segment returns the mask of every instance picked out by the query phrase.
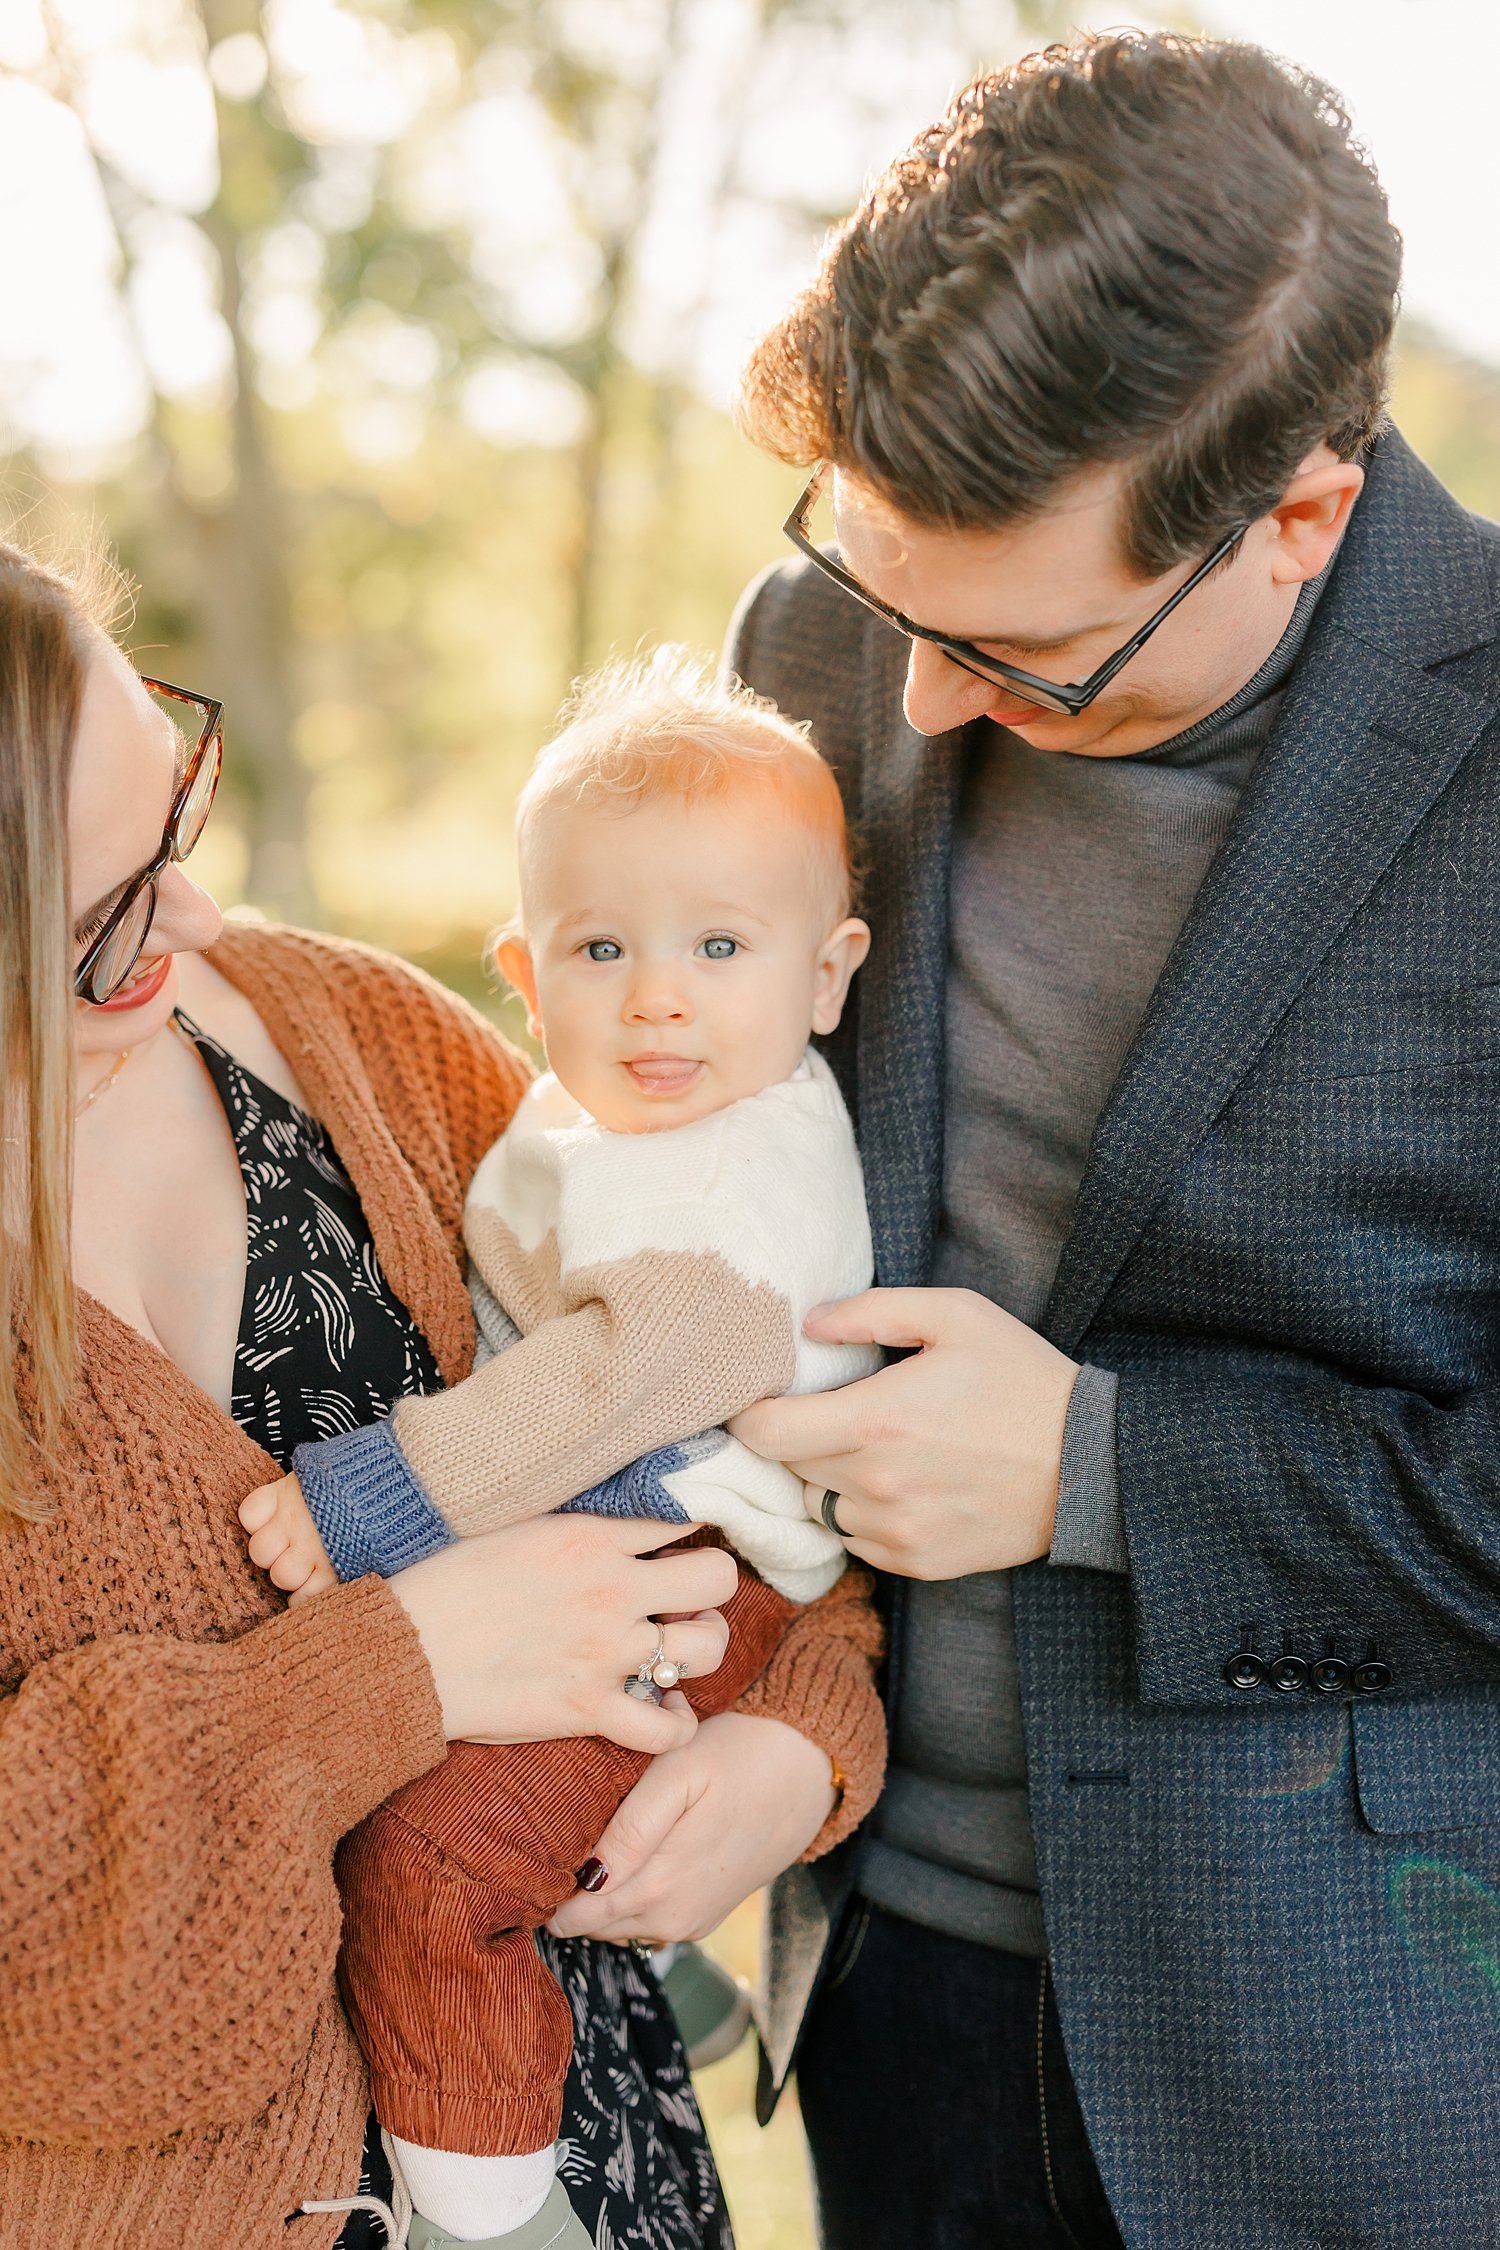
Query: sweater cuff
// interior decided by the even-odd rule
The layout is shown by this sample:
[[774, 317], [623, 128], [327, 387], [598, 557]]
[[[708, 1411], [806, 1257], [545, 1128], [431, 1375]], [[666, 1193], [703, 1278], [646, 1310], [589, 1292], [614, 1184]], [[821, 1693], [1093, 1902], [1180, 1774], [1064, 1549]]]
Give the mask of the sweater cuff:
[[1054, 1534], [1049, 1556], [1050, 1563], [1127, 1574], [1129, 1561], [1117, 1472], [1116, 1423], [1119, 1375], [1085, 1362], [1076, 1379], [1065, 1423]]
[[247, 1632], [225, 1652], [229, 1663], [247, 1677], [263, 1730], [270, 1719], [282, 1750], [298, 1761], [310, 1797], [319, 1810], [318, 1828], [330, 1847], [394, 1792], [444, 1760], [447, 1748], [437, 1687], [418, 1634], [396, 1594], [376, 1578], [366, 1578], [355, 1584], [331, 1589]]
[[821, 1857], [854, 1832], [871, 1812], [883, 1786], [886, 1762], [886, 1718], [869, 1659], [847, 1644], [811, 1642], [773, 1663], [773, 1675], [763, 1674], [734, 1705], [740, 1714], [780, 1720], [820, 1748], [843, 1774], [844, 1790], [823, 1825], [801, 1857], [805, 1862]]
[[329, 1558], [340, 1578], [347, 1582], [372, 1573], [387, 1578], [453, 1542], [455, 1536], [412, 1469], [388, 1422], [383, 1421], [294, 1449], [293, 1466]]

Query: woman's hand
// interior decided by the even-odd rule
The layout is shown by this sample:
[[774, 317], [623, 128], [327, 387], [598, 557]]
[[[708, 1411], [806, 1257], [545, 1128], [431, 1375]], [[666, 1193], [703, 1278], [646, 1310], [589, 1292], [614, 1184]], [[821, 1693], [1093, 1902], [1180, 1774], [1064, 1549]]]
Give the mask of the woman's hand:
[[729, 1711], [707, 1719], [685, 1746], [657, 1757], [618, 1809], [595, 1849], [607, 1872], [605, 1883], [564, 1903], [548, 1926], [560, 1937], [681, 1940], [705, 1937], [743, 1900], [799, 1859], [824, 1824], [835, 1802], [829, 1755], [781, 1721]]
[[653, 1550], [683, 1537], [682, 1526], [577, 1515], [544, 1517], [457, 1542], [392, 1577], [388, 1583], [411, 1617], [433, 1670], [447, 1736], [513, 1742], [595, 1734], [650, 1755], [672, 1750], [693, 1736], [697, 1719], [676, 1691], [661, 1706], [626, 1694], [623, 1683], [655, 1649], [660, 1616], [667, 1653], [695, 1678], [716, 1670], [728, 1644], [728, 1629], [716, 1605], [731, 1598], [738, 1580], [734, 1558], [719, 1546], [703, 1546], [661, 1557]]
[[820, 1341], [916, 1348], [915, 1354], [841, 1389], [762, 1402], [733, 1417], [728, 1427], [752, 1451], [787, 1463], [809, 1486], [811, 1506], [829, 1489], [839, 1492], [838, 1528], [852, 1554], [886, 1572], [936, 1581], [1016, 1566], [1048, 1554], [1054, 1533], [1064, 1430], [1078, 1365], [1014, 1317], [973, 1291], [944, 1289], [875, 1289], [807, 1315], [804, 1333]]

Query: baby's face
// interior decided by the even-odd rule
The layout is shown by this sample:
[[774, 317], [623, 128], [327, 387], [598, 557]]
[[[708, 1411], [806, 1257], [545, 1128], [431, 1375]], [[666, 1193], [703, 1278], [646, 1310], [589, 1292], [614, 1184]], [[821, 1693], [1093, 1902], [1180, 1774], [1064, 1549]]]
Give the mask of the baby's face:
[[631, 809], [552, 805], [539, 814], [526, 844], [521, 878], [527, 942], [501, 947], [501, 966], [525, 995], [551, 1068], [571, 1096], [609, 1130], [637, 1133], [684, 1125], [791, 1076], [813, 1032], [836, 1025], [850, 978], [868, 948], [869, 930], [858, 920], [832, 921], [802, 833], [761, 796], [732, 793], [717, 799], [649, 798]]

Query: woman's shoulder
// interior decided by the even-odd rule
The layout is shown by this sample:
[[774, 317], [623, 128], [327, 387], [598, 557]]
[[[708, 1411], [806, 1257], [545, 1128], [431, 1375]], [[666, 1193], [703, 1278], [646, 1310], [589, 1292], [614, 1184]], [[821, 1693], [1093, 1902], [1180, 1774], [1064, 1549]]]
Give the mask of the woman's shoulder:
[[363, 1008], [379, 995], [418, 995], [452, 1013], [480, 1022], [478, 1011], [423, 970], [391, 952], [359, 940], [248, 917], [240, 919], [231, 911], [208, 957], [244, 988], [274, 980], [325, 993], [334, 1004], [356, 1000]]
[[532, 1065], [472, 1004], [417, 966], [361, 941], [279, 925], [230, 921], [208, 958], [251, 1000], [310, 1092], [351, 1048], [362, 1062], [379, 1106], [388, 1113], [414, 1103], [430, 1118], [435, 1111], [449, 1118], [460, 1163], [471, 1169], [510, 1116], [532, 1075]]

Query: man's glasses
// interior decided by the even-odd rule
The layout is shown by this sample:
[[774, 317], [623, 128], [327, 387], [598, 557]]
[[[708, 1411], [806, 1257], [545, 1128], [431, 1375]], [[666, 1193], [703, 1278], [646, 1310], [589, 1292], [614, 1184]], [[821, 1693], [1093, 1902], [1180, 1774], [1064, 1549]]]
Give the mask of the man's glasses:
[[1088, 708], [1188, 595], [1236, 548], [1244, 536], [1244, 526], [1228, 534], [1130, 638], [1081, 683], [1060, 685], [988, 654], [974, 643], [925, 628], [879, 598], [817, 544], [810, 530], [813, 511], [833, 464], [820, 462], [783, 526], [783, 532], [823, 574], [906, 637], [932, 644], [952, 661], [982, 679], [1003, 685], [1017, 698], [1046, 711], [1072, 716]]
[[143, 678], [142, 683], [152, 695], [192, 707], [200, 716], [199, 734], [171, 803], [159, 849], [150, 862], [133, 876], [80, 958], [73, 987], [78, 998], [98, 1006], [113, 997], [128, 980], [144, 950], [155, 911], [160, 877], [169, 863], [185, 861], [200, 838], [217, 790], [223, 757], [222, 703], [154, 679]]

